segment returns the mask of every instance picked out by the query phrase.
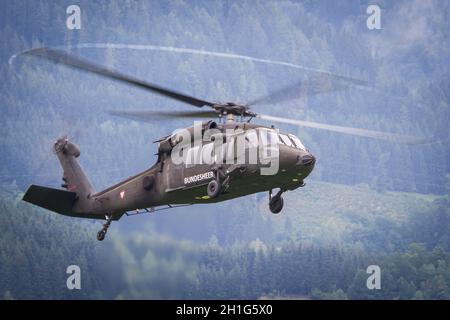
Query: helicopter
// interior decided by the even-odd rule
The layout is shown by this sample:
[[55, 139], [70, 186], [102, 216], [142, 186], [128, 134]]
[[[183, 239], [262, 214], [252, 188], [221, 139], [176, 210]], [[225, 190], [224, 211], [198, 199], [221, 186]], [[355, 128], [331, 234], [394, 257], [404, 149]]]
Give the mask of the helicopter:
[[[412, 144], [416, 142], [415, 138], [391, 133], [291, 119], [254, 112], [250, 107], [286, 93], [286, 88], [247, 104], [230, 102], [218, 103], [201, 99], [153, 84], [96, 64], [66, 52], [50, 48], [39, 48], [26, 51], [23, 54], [45, 59], [52, 62], [108, 78], [155, 93], [198, 108], [198, 111], [168, 112], [128, 111], [110, 111], [112, 115], [128, 118], [150, 120], [154, 117], [181, 118], [210, 118], [206, 121], [196, 122], [193, 126], [179, 130], [155, 141], [158, 145], [157, 161], [149, 168], [97, 193], [78, 161], [80, 149], [66, 137], [60, 138], [54, 143], [53, 149], [63, 169], [61, 190], [32, 184], [23, 196], [23, 200], [57, 213], [77, 218], [100, 219], [106, 221], [96, 237], [100, 241], [104, 240], [111, 222], [119, 220], [124, 214], [129, 215], [147, 213], [186, 205], [215, 203], [261, 192], [269, 192], [269, 210], [275, 214], [281, 213], [284, 203], [282, 193], [305, 186], [305, 179], [312, 173], [317, 159], [294, 134], [281, 132], [273, 126], [252, 123], [251, 119], [258, 119], [395, 142]], [[328, 73], [327, 77], [341, 82], [339, 88], [345, 87], [342, 83], [364, 85], [361, 80]], [[336, 87], [319, 85], [312, 94], [335, 90]]]

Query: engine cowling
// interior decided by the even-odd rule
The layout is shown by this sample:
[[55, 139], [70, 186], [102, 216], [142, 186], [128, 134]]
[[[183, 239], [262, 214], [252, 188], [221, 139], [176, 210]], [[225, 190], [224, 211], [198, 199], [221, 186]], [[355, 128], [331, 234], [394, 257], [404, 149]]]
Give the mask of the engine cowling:
[[169, 153], [172, 149], [173, 148], [172, 144], [171, 144], [169, 139], [168, 139], [161, 141], [159, 144], [159, 152], [162, 153]]

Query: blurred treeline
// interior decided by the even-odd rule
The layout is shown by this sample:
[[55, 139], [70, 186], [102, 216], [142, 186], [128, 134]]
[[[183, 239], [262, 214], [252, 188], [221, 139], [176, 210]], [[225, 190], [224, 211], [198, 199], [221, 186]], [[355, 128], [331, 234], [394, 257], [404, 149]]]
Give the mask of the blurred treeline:
[[[382, 241], [368, 237], [359, 242], [359, 246], [339, 243], [319, 245], [312, 241], [285, 240], [275, 244], [268, 244], [258, 239], [246, 244], [237, 244], [227, 247], [219, 246], [215, 237], [203, 245], [173, 239], [153, 232], [136, 232], [129, 236], [113, 229], [104, 243], [95, 242], [96, 228], [88, 222], [69, 223], [70, 218], [62, 217], [28, 205], [20, 201], [22, 194], [16, 191], [1, 191], [0, 223], [2, 230], [0, 237], [0, 294], [6, 299], [54, 299], [58, 298], [71, 299], [89, 298], [100, 299], [165, 299], [169, 298], [190, 299], [272, 298], [323, 299], [450, 299], [450, 241], [449, 237], [450, 217], [448, 198], [437, 200], [433, 203], [433, 209], [421, 217], [411, 217], [403, 226], [402, 235], [380, 229], [376, 224], [366, 226], [371, 234], [382, 233], [384, 243], [397, 243], [399, 247], [389, 253], [382, 251], [371, 253], [367, 249]], [[73, 264], [80, 265], [82, 290], [69, 291], [66, 287], [66, 267]], [[366, 267], [373, 264], [381, 267], [381, 290], [368, 290], [366, 286]]]

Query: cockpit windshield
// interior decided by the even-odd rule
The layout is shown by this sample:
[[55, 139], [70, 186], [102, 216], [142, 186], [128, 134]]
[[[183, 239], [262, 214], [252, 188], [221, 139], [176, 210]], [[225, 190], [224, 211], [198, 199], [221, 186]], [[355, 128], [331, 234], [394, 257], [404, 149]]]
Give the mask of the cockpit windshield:
[[[273, 140], [271, 141], [275, 141], [277, 140], [279, 144], [283, 144], [287, 146], [300, 149], [306, 151], [305, 147], [299, 138], [292, 134], [288, 134], [278, 133], [274, 130], [263, 128], [259, 128], [259, 130], [262, 130], [271, 134], [268, 136], [274, 138], [268, 138]], [[263, 136], [262, 134], [263, 139], [262, 140], [263, 145], [269, 144], [268, 143], [268, 141], [264, 134]]]

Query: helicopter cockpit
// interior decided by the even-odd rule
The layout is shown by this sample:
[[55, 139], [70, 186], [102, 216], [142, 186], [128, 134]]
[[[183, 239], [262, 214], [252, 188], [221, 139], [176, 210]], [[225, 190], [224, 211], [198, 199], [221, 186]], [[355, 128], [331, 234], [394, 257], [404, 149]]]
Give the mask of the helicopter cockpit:
[[[275, 131], [274, 129], [261, 128], [257, 128], [261, 131], [264, 131], [268, 133], [270, 133], [271, 138], [273, 142], [277, 142], [280, 145], [284, 145], [290, 147], [291, 147], [305, 151], [307, 151], [307, 150], [304, 145], [298, 137], [294, 135], [289, 133], [287, 134]], [[263, 144], [267, 143], [265, 138], [264, 138], [263, 139]], [[263, 135], [260, 137], [265, 137]]]
[[281, 143], [286, 145], [292, 147], [300, 149], [304, 151], [307, 151], [305, 147], [299, 138], [292, 134], [287, 134], [279, 133], [278, 136], [280, 140]]

